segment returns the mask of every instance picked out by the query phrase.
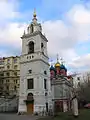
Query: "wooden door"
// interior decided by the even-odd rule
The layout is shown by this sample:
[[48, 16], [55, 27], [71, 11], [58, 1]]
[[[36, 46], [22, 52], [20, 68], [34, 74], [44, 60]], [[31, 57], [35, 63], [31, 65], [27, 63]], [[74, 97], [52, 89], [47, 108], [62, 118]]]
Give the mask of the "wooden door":
[[27, 104], [27, 114], [32, 114], [33, 112], [33, 107], [34, 107], [33, 103], [29, 103], [31, 104]]

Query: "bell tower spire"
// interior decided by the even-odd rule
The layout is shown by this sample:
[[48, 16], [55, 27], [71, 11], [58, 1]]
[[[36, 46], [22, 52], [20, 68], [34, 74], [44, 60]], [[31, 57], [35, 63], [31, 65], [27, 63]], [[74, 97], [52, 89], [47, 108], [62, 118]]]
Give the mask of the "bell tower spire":
[[36, 9], [34, 9], [34, 11], [32, 21], [29, 25], [27, 29], [27, 33], [30, 34], [34, 33], [35, 32], [39, 32], [37, 31], [42, 32], [42, 28], [41, 24], [37, 22], [37, 18], [35, 17], [37, 17], [36, 13]]
[[57, 62], [59, 62], [59, 55], [57, 53]]
[[36, 13], [36, 9], [34, 8], [33, 18], [32, 21], [33, 23], [37, 23], [37, 18], [35, 17], [37, 17]]
[[34, 17], [36, 17], [36, 9], [34, 8], [33, 18]]

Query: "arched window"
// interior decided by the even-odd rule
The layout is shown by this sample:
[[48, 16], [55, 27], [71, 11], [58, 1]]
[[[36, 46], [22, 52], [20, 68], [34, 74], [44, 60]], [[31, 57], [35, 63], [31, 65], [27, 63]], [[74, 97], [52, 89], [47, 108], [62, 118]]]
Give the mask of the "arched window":
[[33, 94], [32, 93], [28, 93], [27, 98], [27, 100], [33, 100]]
[[16, 86], [14, 86], [14, 90], [16, 91]]
[[28, 53], [31, 54], [29, 53], [34, 53], [34, 43], [35, 42], [31, 41], [28, 46], [29, 48], [29, 49]]
[[33, 28], [33, 24], [31, 24], [31, 33], [33, 33], [34, 29]]

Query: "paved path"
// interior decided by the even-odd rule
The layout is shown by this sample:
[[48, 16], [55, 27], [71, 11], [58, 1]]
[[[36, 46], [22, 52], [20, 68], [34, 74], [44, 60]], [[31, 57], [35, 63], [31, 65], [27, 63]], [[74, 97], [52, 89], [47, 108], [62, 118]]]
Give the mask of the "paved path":
[[37, 118], [38, 117], [27, 115], [23, 115], [11, 114], [0, 114], [0, 120], [36, 120]]

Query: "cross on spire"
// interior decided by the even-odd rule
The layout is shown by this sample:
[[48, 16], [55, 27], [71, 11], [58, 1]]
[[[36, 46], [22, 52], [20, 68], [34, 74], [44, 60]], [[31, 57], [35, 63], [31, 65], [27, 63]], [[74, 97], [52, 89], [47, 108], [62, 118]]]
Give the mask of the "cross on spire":
[[64, 61], [63, 58], [60, 59], [61, 63], [62, 64], [66, 62]]
[[59, 60], [59, 55], [57, 53], [57, 63]]
[[34, 8], [33, 18], [34, 17], [38, 16], [36, 14], [36, 9]]
[[36, 9], [34, 7], [33, 19], [32, 18], [33, 23], [36, 23], [37, 21], [36, 15], [37, 17], [36, 13]]

